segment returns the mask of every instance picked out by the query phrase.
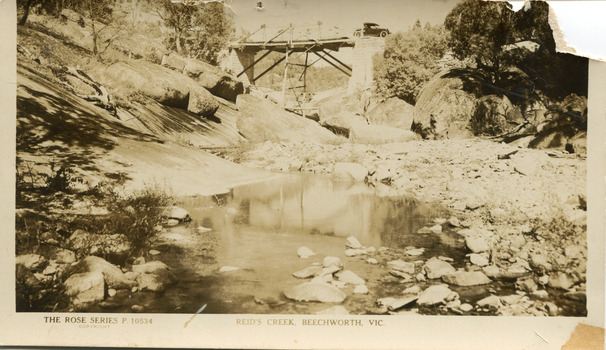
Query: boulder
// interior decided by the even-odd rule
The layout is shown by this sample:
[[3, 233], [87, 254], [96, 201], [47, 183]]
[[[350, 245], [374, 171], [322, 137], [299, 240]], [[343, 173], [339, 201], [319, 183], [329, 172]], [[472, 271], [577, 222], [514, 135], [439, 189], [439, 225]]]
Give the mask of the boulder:
[[333, 175], [333, 179], [339, 181], [364, 181], [364, 180], [368, 174], [368, 170], [360, 164], [354, 163], [347, 163], [343, 162], [341, 163], [336, 163], [334, 166]]
[[529, 294], [533, 293], [534, 292], [538, 289], [538, 285], [532, 277], [521, 277], [523, 278], [518, 278], [515, 284], [516, 289], [519, 290], [523, 291]]
[[419, 298], [416, 296], [410, 296], [405, 298], [395, 298], [389, 297], [378, 299], [377, 302], [378, 305], [386, 307], [390, 311], [394, 311], [404, 307], [411, 304]]
[[346, 239], [346, 246], [347, 248], [356, 249], [361, 249], [362, 247], [361, 243], [359, 241], [356, 237], [352, 236], [351, 236]]
[[456, 269], [450, 264], [435, 257], [430, 258], [425, 264], [424, 268], [428, 278], [433, 279], [437, 279], [442, 277], [442, 276], [456, 272]]
[[79, 262], [73, 267], [71, 272], [74, 273], [101, 272], [106, 283], [109, 288], [118, 289], [130, 289], [137, 283], [123, 274], [121, 270], [116, 266], [99, 257], [93, 256], [87, 256]]
[[343, 268], [343, 263], [340, 258], [332, 256], [328, 256], [323, 259], [322, 266], [326, 268], [331, 267], [329, 266], [334, 266], [340, 269]]
[[36, 254], [23, 254], [25, 255], [20, 255], [15, 258], [15, 263], [21, 265], [25, 267], [29, 270], [34, 271], [42, 270], [47, 264], [47, 260], [43, 256]]
[[321, 275], [323, 271], [322, 267], [318, 266], [311, 266], [304, 269], [298, 271], [294, 273], [293, 274], [294, 277], [304, 279], [313, 277]]
[[236, 78], [209, 64], [195, 59], [183, 57], [175, 53], [170, 53], [169, 55], [165, 55], [162, 60], [162, 65], [182, 73], [197, 82], [212, 93], [212, 94], [233, 102], [235, 102], [237, 96], [245, 92], [244, 84]]
[[468, 86], [471, 81], [466, 77], [469, 71], [461, 70], [442, 71], [424, 85], [418, 96], [414, 111], [411, 130], [419, 134], [425, 139], [454, 139], [469, 138], [473, 136], [470, 126], [470, 120], [476, 104], [476, 99], [473, 93], [469, 92]]
[[329, 284], [308, 282], [296, 286], [284, 292], [285, 296], [289, 299], [297, 301], [313, 301], [325, 303], [341, 303], [346, 299], [346, 294], [337, 288]]
[[360, 144], [380, 144], [416, 141], [420, 139], [418, 135], [411, 131], [393, 127], [380, 125], [355, 124], [350, 129], [349, 137], [352, 142]]
[[564, 272], [556, 272], [549, 274], [549, 281], [548, 283], [549, 287], [563, 289], [569, 289], [575, 284], [575, 280], [573, 276], [568, 274]]
[[187, 210], [184, 209], [176, 206], [174, 206], [166, 210], [166, 217], [169, 219], [175, 219], [181, 221], [179, 222], [191, 221], [191, 217]]
[[106, 67], [102, 73], [110, 86], [129, 86], [129, 93], [146, 96], [164, 105], [187, 110], [201, 117], [208, 117], [213, 115], [219, 107], [219, 104], [209, 91], [190, 78], [167, 68], [144, 61], [139, 60], [135, 62], [118, 62]]
[[344, 282], [348, 284], [357, 285], [361, 285], [365, 284], [365, 281], [353, 272], [349, 270], [345, 270], [336, 275], [338, 279], [338, 280]]
[[489, 263], [489, 261], [487, 257], [483, 254], [480, 254], [474, 253], [469, 255], [470, 261], [473, 264], [482, 267], [487, 266]]
[[587, 132], [584, 131], [577, 134], [570, 138], [565, 146], [565, 150], [571, 153], [583, 155], [587, 155]]
[[541, 254], [535, 254], [530, 254], [529, 264], [535, 272], [543, 274], [552, 270], [552, 265], [547, 257]]
[[332, 131], [333, 133], [349, 137], [353, 127], [359, 125], [366, 125], [368, 124], [366, 120], [363, 116], [363, 110], [361, 106], [361, 102], [353, 95], [347, 95], [340, 98], [335, 98], [325, 101], [319, 103], [319, 123], [326, 128]]
[[447, 283], [462, 286], [470, 286], [486, 284], [490, 283], [491, 281], [485, 274], [479, 271], [456, 271], [456, 272], [445, 275], [442, 276], [442, 280]]
[[356, 294], [368, 294], [369, 292], [369, 290], [367, 286], [363, 284], [358, 284], [360, 285], [355, 285], [357, 286], [353, 289], [353, 293]]
[[303, 258], [305, 259], [310, 257], [316, 255], [312, 250], [306, 247], [300, 247], [299, 249], [298, 247], [297, 253], [298, 257]]
[[391, 97], [379, 103], [367, 113], [368, 122], [373, 125], [383, 125], [406, 130], [410, 130], [412, 124], [414, 111], [414, 106], [396, 97]]
[[465, 238], [465, 243], [467, 247], [471, 252], [476, 253], [481, 253], [490, 250], [490, 246], [488, 242], [485, 238], [480, 235], [474, 234], [468, 234]]
[[421, 306], [430, 306], [438, 304], [444, 304], [447, 302], [453, 291], [449, 289], [447, 285], [434, 285], [429, 287], [422, 292], [418, 297], [417, 304]]
[[478, 99], [474, 108], [470, 124], [471, 130], [477, 135], [487, 135], [494, 136], [514, 131], [520, 125], [525, 121], [520, 110], [510, 102], [507, 96], [488, 95]]
[[147, 290], [155, 292], [159, 292], [164, 291], [167, 286], [175, 283], [177, 279], [174, 275], [164, 263], [158, 261], [154, 261], [139, 265], [133, 265], [133, 271], [136, 275], [136, 280], [139, 286], [139, 289], [144, 291]]
[[412, 262], [407, 262], [400, 260], [396, 260], [392, 261], [389, 261], [387, 264], [389, 267], [395, 270], [410, 274], [414, 274], [415, 270], [415, 264]]
[[75, 305], [103, 300], [105, 296], [105, 283], [103, 274], [97, 270], [93, 272], [78, 273], [70, 276], [64, 283], [66, 295], [70, 296], [72, 301]]
[[336, 136], [315, 122], [284, 110], [271, 101], [250, 95], [239, 95], [236, 100], [238, 112], [236, 123], [237, 128], [240, 134], [250, 141], [255, 143], [259, 143], [267, 141], [276, 142], [280, 141], [295, 142], [315, 142], [322, 143], [336, 140]]
[[489, 308], [492, 311], [497, 311], [501, 306], [501, 302], [499, 297], [495, 295], [491, 295], [480, 300], [476, 303], [479, 307], [485, 308]]
[[352, 257], [366, 254], [366, 250], [362, 249], [348, 249], [343, 253], [348, 257]]

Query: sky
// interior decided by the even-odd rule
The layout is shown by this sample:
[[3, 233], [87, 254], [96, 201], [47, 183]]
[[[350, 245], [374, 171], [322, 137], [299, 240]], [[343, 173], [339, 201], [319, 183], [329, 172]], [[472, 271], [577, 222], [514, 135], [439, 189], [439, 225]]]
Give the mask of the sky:
[[254, 8], [258, 0], [231, 0], [231, 7], [235, 14], [235, 26], [238, 31], [242, 28], [251, 32], [257, 29], [263, 24], [270, 26], [287, 26], [291, 23], [296, 26], [301, 25], [317, 25], [318, 21], [323, 22], [323, 27], [330, 28], [337, 27], [345, 35], [351, 35], [354, 29], [361, 27], [363, 22], [374, 22], [388, 28], [393, 32], [408, 30], [418, 18], [423, 23], [441, 24], [446, 16], [459, 0], [261, 0], [264, 7], [263, 11], [259, 11]]

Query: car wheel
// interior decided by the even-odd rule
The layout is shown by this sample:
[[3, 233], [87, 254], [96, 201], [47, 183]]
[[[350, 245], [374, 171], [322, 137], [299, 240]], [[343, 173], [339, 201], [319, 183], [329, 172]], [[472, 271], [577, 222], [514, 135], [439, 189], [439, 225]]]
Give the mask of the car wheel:
[[380, 31], [380, 37], [384, 37], [383, 38], [387, 36], [387, 32], [386, 31], [382, 31], [381, 33]]
[[359, 32], [354, 32], [354, 36], [356, 37], [360, 37], [361, 35], [361, 33]]

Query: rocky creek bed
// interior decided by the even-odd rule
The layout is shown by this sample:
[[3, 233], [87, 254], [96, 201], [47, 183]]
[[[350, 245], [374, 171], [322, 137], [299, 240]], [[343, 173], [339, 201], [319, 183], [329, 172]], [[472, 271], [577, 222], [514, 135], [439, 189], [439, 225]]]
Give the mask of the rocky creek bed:
[[[456, 141], [450, 140], [370, 146], [345, 143], [338, 145], [267, 143], [239, 151], [243, 164], [272, 170], [321, 173], [323, 181], [316, 195], [306, 194], [308, 203], [303, 207], [303, 192], [295, 186], [273, 180], [257, 187], [254, 207], [246, 186], [212, 197], [183, 199], [171, 215], [164, 228], [159, 227], [149, 249], [134, 257], [120, 235], [100, 237], [82, 230], [40, 232], [40, 249], [34, 254], [17, 255], [17, 276], [26, 288], [40, 290], [35, 297], [61, 311], [130, 312], [158, 312], [261, 313], [397, 314], [402, 313], [478, 315], [586, 315], [586, 242], [585, 159], [562, 152], [533, 150], [481, 140]], [[406, 203], [407, 198], [418, 207], [433, 208], [419, 214], [407, 204], [384, 207], [390, 218], [414, 218], [411, 223], [395, 222], [398, 229], [385, 236], [386, 228], [367, 223], [380, 216], [374, 210], [385, 202]], [[331, 212], [320, 206], [315, 210], [340, 222], [306, 225], [315, 221], [313, 203], [330, 202], [331, 193], [326, 186], [340, 187], [348, 196], [338, 204], [348, 210]], [[17, 216], [39, 215], [20, 209]], [[372, 192], [371, 202], [358, 199]], [[94, 208], [96, 215], [103, 215], [103, 208]], [[90, 254], [82, 256], [82, 244]]]

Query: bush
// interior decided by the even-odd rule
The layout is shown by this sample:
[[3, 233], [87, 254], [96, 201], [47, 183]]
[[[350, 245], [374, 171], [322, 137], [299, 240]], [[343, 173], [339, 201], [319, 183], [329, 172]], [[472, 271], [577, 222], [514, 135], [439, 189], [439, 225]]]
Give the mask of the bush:
[[162, 223], [162, 216], [164, 209], [170, 202], [171, 198], [164, 189], [157, 185], [152, 186], [148, 186], [142, 190], [126, 195], [120, 195], [111, 189], [105, 197], [110, 213], [109, 217], [104, 221], [103, 233], [108, 234], [123, 234], [127, 237], [134, 253], [142, 249], [149, 240], [155, 233], [155, 227]]
[[404, 33], [400, 32], [386, 38], [384, 55], [374, 55], [374, 69], [378, 92], [386, 96], [396, 96], [414, 106], [417, 97], [423, 84], [430, 80], [439, 70], [438, 62], [443, 56], [446, 51], [446, 34], [442, 26], [432, 26], [428, 24], [422, 27], [418, 21], [412, 29]]

